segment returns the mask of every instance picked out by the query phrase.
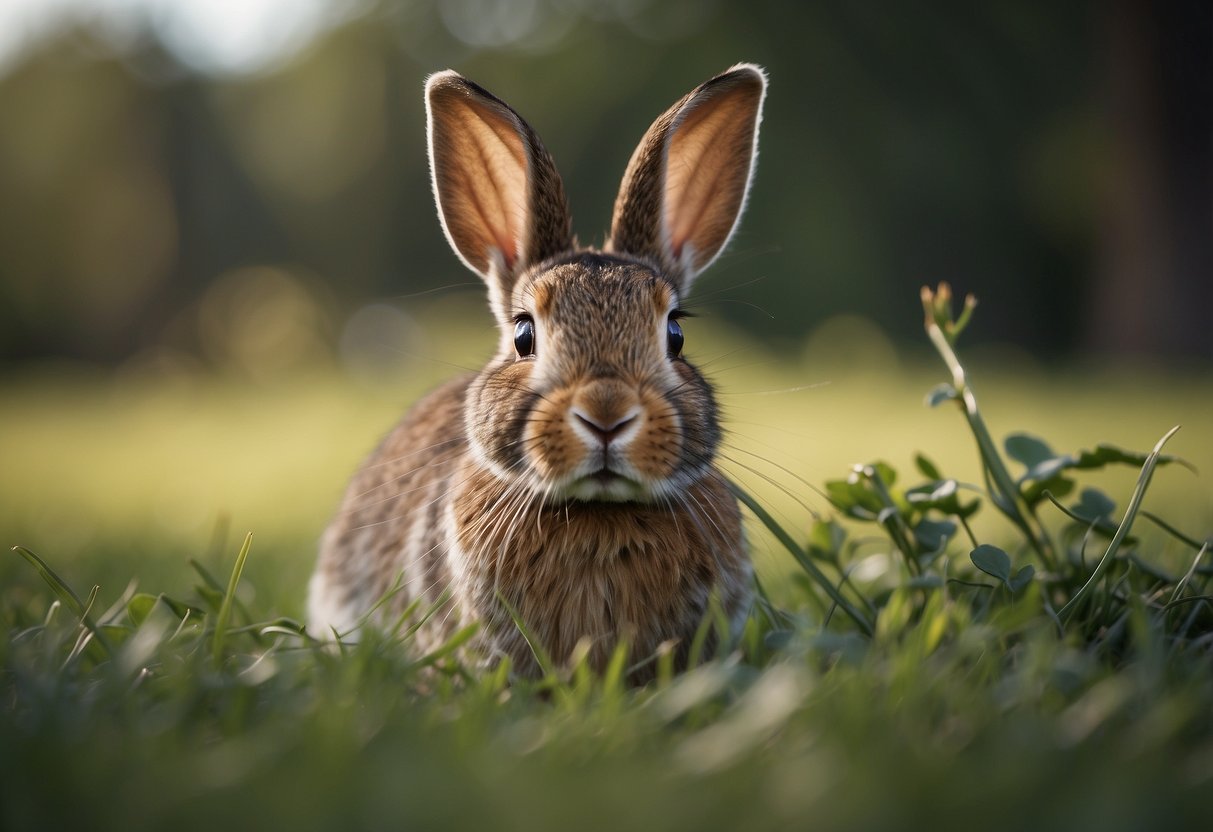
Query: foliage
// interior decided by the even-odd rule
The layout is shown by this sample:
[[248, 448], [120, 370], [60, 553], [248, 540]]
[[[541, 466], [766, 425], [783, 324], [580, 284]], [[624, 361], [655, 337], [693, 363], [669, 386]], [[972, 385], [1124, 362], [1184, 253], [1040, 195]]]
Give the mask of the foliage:
[[[998, 450], [954, 346], [973, 306], [954, 320], [943, 288], [924, 294], [928, 335], [954, 376], [935, 403], [956, 402], [974, 437], [986, 477], [980, 485], [950, 479], [926, 455], [916, 458], [918, 481], [908, 486], [890, 465], [874, 461], [824, 486], [835, 513], [817, 518], [805, 534], [785, 529], [746, 491], [736, 491], [800, 566], [793, 603], [776, 606], [764, 591], [743, 633], [675, 676], [668, 655], [630, 658], [620, 649], [605, 674], [593, 674], [582, 657], [535, 680], [512, 678], [508, 663], [478, 669], [458, 651], [469, 630], [431, 653], [411, 649], [416, 626], [434, 610], [416, 610], [394, 630], [335, 647], [315, 643], [299, 623], [242, 600], [240, 588], [255, 548], [247, 537], [225, 583], [194, 562], [198, 584], [189, 600], [129, 591], [102, 610], [96, 588], [82, 596], [35, 553], [17, 548], [50, 588], [54, 598], [3, 595], [0, 605], [0, 814], [0, 828], [212, 828], [221, 823], [301, 829], [402, 827], [773, 829], [812, 822], [815, 828], [954, 826], [1073, 828], [1124, 829], [1189, 824], [1205, 809], [1213, 774], [1213, 600], [1208, 593], [1208, 544], [1141, 509], [1155, 468], [1181, 462], [1161, 452], [1172, 430], [1146, 455], [1108, 447], [1062, 455], [1029, 434], [1012, 434]], [[1106, 494], [1078, 482], [1078, 475], [1114, 464], [1141, 468], [1137, 486], [1122, 512]], [[1169, 572], [1135, 528], [1144, 517], [1190, 552], [1181, 574]], [[977, 539], [974, 520], [991, 505], [1012, 529], [995, 543]], [[657, 660], [658, 680], [642, 690], [624, 684], [628, 661]]]
[[[942, 283], [937, 292], [923, 289], [926, 333], [953, 375], [953, 382], [934, 389], [926, 399], [932, 407], [951, 400], [959, 406], [975, 439], [985, 480], [982, 488], [945, 477], [928, 457], [918, 455], [917, 467], [926, 480], [909, 488], [897, 489], [898, 472], [883, 462], [855, 466], [848, 479], [826, 482], [828, 500], [843, 517], [879, 526], [904, 570], [903, 587], [924, 591], [907, 603], [906, 622], [916, 622], [931, 600], [931, 591], [944, 590], [947, 604], [965, 594], [979, 618], [1027, 593], [1023, 602], [1051, 622], [1063, 638], [1071, 630], [1090, 642], [1088, 648], [1118, 654], [1125, 646], [1129, 618], [1138, 610], [1149, 617], [1165, 636], [1185, 646], [1191, 633], [1213, 631], [1213, 598], [1203, 593], [1213, 568], [1203, 562], [1209, 543], [1200, 543], [1163, 522], [1158, 525], [1194, 550], [1190, 568], [1184, 575], [1170, 575], [1152, 561], [1130, 534], [1156, 466], [1181, 461], [1160, 451], [1179, 428], [1173, 428], [1146, 454], [1130, 452], [1105, 444], [1073, 454], [1057, 454], [1045, 441], [1025, 433], [1013, 433], [1004, 442], [1005, 455], [1025, 469], [1015, 478], [990, 434], [954, 346], [977, 304], [968, 296], [960, 316], [952, 318], [950, 288]], [[864, 597], [846, 577], [856, 549], [845, 528], [835, 519], [818, 519], [810, 533], [809, 556], [788, 539], [785, 543], [822, 591], [866, 635], [875, 631], [882, 610], [875, 600]], [[1068, 509], [1058, 501], [1074, 490], [1073, 472], [1119, 464], [1140, 466], [1141, 473], [1129, 503], [1119, 521], [1114, 518], [1115, 503], [1103, 492], [1088, 486]], [[1013, 572], [1011, 555], [996, 545], [979, 542], [967, 521], [979, 511], [983, 496], [1020, 532], [1017, 559], [1035, 558]], [[975, 579], [945, 554], [961, 528], [972, 546], [968, 559], [979, 572]], [[1042, 519], [1041, 509], [1048, 502], [1065, 518], [1058, 541]], [[1087, 561], [1087, 546], [1093, 537], [1108, 540], [1103, 554], [1091, 569]], [[830, 565], [842, 580], [833, 585], [811, 559]], [[775, 521], [750, 499], [750, 507], [768, 526]]]

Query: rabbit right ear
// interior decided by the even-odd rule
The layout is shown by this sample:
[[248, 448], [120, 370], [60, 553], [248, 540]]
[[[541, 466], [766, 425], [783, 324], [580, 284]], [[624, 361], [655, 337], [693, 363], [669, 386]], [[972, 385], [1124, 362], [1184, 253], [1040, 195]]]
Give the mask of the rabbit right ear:
[[654, 122], [631, 157], [615, 206], [608, 250], [645, 257], [659, 265], [684, 295], [696, 275], [709, 265], [726, 245], [742, 213], [753, 172], [766, 78], [762, 70], [753, 64], [739, 64], [697, 87]]
[[562, 183], [552, 160], [532, 128], [508, 105], [452, 70], [431, 75], [426, 84], [428, 140], [433, 187], [441, 222], [448, 241], [462, 261], [489, 283], [491, 305], [500, 318], [507, 319], [510, 294], [517, 276], [529, 265], [563, 252], [572, 247], [571, 220]]

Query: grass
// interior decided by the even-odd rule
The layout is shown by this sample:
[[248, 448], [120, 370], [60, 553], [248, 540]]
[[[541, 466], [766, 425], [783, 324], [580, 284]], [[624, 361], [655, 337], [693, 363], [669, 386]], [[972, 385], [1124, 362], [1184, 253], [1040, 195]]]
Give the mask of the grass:
[[[601, 678], [576, 663], [532, 682], [462, 666], [448, 646], [427, 655], [410, 649], [410, 630], [373, 636], [338, 653], [315, 646], [296, 623], [316, 538], [357, 455], [415, 391], [373, 392], [312, 379], [258, 393], [196, 381], [166, 397], [147, 388], [26, 383], [0, 418], [6, 473], [0, 516], [11, 540], [29, 546], [0, 565], [0, 828], [183, 828], [564, 828], [723, 829], [967, 827], [1125, 829], [1196, 826], [1213, 791], [1213, 676], [1209, 488], [1169, 453], [1209, 470], [1213, 439], [1199, 419], [1213, 401], [1208, 383], [1158, 384], [1148, 400], [1138, 386], [1063, 379], [984, 383], [978, 400], [956, 344], [960, 329], [944, 297], [925, 297], [928, 332], [951, 380], [932, 411], [917, 406], [929, 383], [919, 368], [880, 377], [853, 370], [818, 379], [816, 366], [738, 354], [721, 334], [715, 368], [734, 422], [727, 464], [755, 518], [752, 526], [764, 595], [740, 640], [686, 672], [636, 691], [621, 684], [624, 656]], [[1034, 430], [1000, 442], [1008, 412]], [[248, 526], [258, 533], [238, 546], [226, 529]], [[827, 380], [830, 386], [772, 396], [765, 393]], [[1162, 444], [1173, 423], [1189, 425]], [[1102, 448], [1100, 438], [1135, 451]]]

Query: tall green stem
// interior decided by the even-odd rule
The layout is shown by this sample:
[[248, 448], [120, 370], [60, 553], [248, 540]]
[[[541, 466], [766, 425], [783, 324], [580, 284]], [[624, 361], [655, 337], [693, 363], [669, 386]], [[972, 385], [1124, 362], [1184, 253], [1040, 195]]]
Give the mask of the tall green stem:
[[1053, 544], [1032, 508], [1025, 502], [1019, 489], [1006, 467], [981, 414], [974, 391], [968, 381], [966, 372], [954, 350], [953, 341], [967, 322], [974, 303], [971, 299], [966, 302], [965, 310], [960, 319], [954, 322], [950, 320], [950, 307], [946, 311], [944, 321], [951, 331], [950, 336], [940, 324], [941, 309], [950, 299], [950, 290], [943, 283], [936, 294], [924, 287], [923, 298], [926, 334], [952, 375], [952, 384], [971, 431], [975, 437], [983, 464], [992, 484], [994, 503], [1025, 535], [1045, 567], [1052, 571], [1057, 567]]

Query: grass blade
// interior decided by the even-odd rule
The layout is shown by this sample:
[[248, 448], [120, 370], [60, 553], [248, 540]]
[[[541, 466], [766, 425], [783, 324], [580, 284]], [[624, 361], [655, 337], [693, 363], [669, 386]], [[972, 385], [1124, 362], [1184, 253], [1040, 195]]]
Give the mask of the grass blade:
[[870, 636], [874, 634], [874, 628], [863, 613], [856, 608], [812, 561], [808, 555], [758, 502], [745, 491], [730, 480], [728, 484], [734, 495], [751, 510], [754, 514], [775, 536], [784, 547], [791, 553], [798, 563], [835, 603], [841, 609], [852, 619], [865, 635]]
[[1183, 542], [1194, 549], [1199, 549], [1203, 546], [1209, 545], [1210, 541], [1201, 542], [1179, 530], [1156, 515], [1148, 511], [1141, 511], [1142, 516], [1149, 520], [1173, 537]]
[[506, 611], [530, 648], [532, 654], [545, 677], [550, 678], [556, 678], [556, 671], [554, 663], [527, 625], [519, 613], [499, 590], [496, 594], [498, 601]]
[[222, 603], [217, 617], [215, 630], [213, 635], [212, 650], [213, 659], [216, 665], [221, 664], [224, 642], [232, 611], [235, 595], [247, 559], [253, 536], [250, 531], [246, 537], [236, 559]]
[[444, 643], [425, 655], [417, 663], [422, 666], [431, 666], [444, 658], [453, 654], [473, 638], [480, 627], [480, 622], [475, 622], [464, 627], [455, 633]]
[[1201, 560], [1208, 549], [1208, 543], [1201, 546], [1194, 559], [1190, 568], [1176, 585], [1169, 601], [1168, 606], [1176, 602], [1182, 595], [1198, 568]]
[[31, 564], [56, 595], [72, 612], [83, 626], [89, 630], [98, 643], [102, 645], [107, 653], [111, 653], [111, 647], [89, 614], [98, 589], [95, 586], [87, 606], [74, 591], [49, 565], [33, 552], [17, 544], [11, 549]]
[[22, 546], [12, 546], [12, 550], [29, 562], [65, 605], [78, 617], [85, 615], [85, 605], [74, 591], [49, 565], [33, 552]]
[[1157, 442], [1143, 466], [1133, 493], [1123, 518], [1102, 558], [1087, 581], [1075, 595], [1059, 610], [1058, 617], [1063, 625], [1067, 624], [1072, 616], [1091, 595], [1095, 588], [1103, 577], [1132, 526], [1141, 504], [1164, 445], [1179, 429], [1178, 425], [1170, 430]]

